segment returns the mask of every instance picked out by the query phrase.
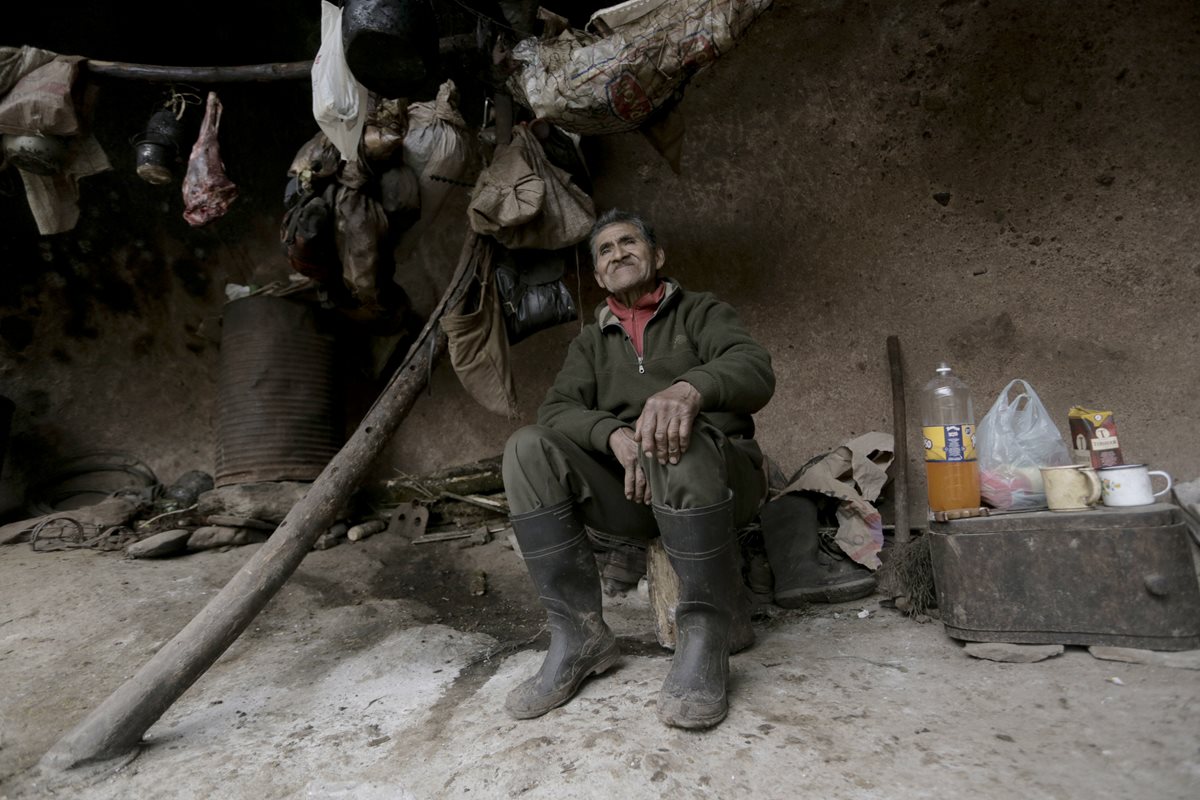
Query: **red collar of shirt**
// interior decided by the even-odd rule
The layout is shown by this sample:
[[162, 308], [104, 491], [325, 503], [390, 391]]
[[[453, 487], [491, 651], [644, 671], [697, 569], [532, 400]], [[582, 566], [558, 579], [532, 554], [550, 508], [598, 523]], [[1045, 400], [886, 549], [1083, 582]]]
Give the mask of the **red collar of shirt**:
[[613, 296], [609, 296], [606, 301], [609, 308], [617, 318], [630, 339], [638, 356], [643, 356], [644, 331], [648, 322], [655, 312], [665, 296], [666, 284], [660, 280], [655, 289], [639, 298], [631, 308], [625, 306]]

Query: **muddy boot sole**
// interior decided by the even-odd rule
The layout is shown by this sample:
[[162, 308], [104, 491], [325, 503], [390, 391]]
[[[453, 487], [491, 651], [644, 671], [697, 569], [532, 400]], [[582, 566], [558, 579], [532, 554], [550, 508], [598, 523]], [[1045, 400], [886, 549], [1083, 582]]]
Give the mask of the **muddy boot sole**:
[[660, 721], [671, 727], [686, 729], [706, 729], [715, 726], [726, 718], [728, 710], [727, 697], [718, 702], [697, 703], [686, 698], [660, 696], [657, 710]]
[[506, 699], [505, 707], [507, 712], [516, 719], [532, 719], [543, 715], [569, 701], [578, 692], [582, 685], [589, 677], [601, 675], [615, 665], [619, 658], [619, 648], [615, 636], [608, 647], [593, 657], [582, 660], [577, 673], [572, 679], [558, 689], [544, 694], [529, 695], [530, 690], [536, 682], [537, 675], [530, 678], [511, 691]]

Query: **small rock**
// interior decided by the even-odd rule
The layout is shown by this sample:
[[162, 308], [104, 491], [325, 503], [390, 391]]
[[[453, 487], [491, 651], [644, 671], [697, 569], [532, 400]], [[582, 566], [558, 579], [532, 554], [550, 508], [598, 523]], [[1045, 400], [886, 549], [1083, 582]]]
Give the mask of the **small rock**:
[[311, 484], [304, 482], [263, 482], [219, 487], [201, 494], [198, 499], [198, 513], [203, 516], [224, 515], [248, 518], [265, 522], [281, 522], [295, 504], [303, 498]]
[[238, 546], [265, 541], [267, 536], [263, 531], [241, 528], [235, 528], [219, 526], [205, 526], [196, 529], [188, 539], [187, 546], [189, 550], [199, 550], [214, 549], [229, 546]]
[[973, 275], [978, 276], [988, 273], [988, 268], [985, 266], [978, 266], [973, 269]]
[[1064, 645], [1029, 645], [1006, 643], [979, 643], [973, 642], [965, 645], [964, 649], [967, 654], [976, 658], [1009, 663], [1032, 663], [1060, 655], [1064, 652]]
[[1097, 659], [1196, 670], [1200, 670], [1200, 650], [1167, 652], [1112, 646], [1092, 646], [1088, 648], [1090, 654]]
[[1112, 186], [1115, 181], [1115, 176], [1111, 174], [1102, 174], [1096, 178], [1097, 183], [1103, 186], [1108, 187]]
[[348, 527], [344, 522], [338, 522], [331, 526], [327, 532], [318, 537], [313, 546], [314, 550], [324, 550], [336, 546], [346, 539]]
[[471, 579], [470, 592], [472, 595], [478, 597], [487, 594], [487, 576], [484, 571], [480, 570], [475, 572]]
[[248, 528], [273, 532], [277, 526], [275, 523], [266, 522], [249, 518], [229, 515], [209, 515], [206, 520], [209, 525], [227, 527]]
[[146, 558], [172, 555], [186, 550], [192, 531], [184, 529], [177, 529], [158, 533], [131, 544], [125, 548], [126, 555], [131, 558]]
[[198, 498], [202, 493], [212, 490], [214, 485], [214, 480], [209, 474], [198, 470], [193, 470], [184, 473], [163, 492], [165, 496], [176, 503], [182, 509], [196, 504]]
[[932, 195], [933, 199], [942, 206], [947, 206], [951, 199], [951, 194], [948, 192], [937, 192]]

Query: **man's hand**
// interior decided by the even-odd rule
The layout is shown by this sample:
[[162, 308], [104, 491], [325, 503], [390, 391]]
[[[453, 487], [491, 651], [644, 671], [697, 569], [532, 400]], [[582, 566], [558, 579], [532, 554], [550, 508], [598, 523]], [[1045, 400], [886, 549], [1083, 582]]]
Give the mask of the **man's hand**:
[[700, 411], [700, 392], [685, 381], [680, 381], [648, 398], [636, 424], [634, 439], [649, 458], [657, 460], [659, 464], [676, 464], [688, 448], [693, 424]]
[[614, 431], [609, 437], [608, 444], [610, 449], [625, 469], [625, 497], [636, 503], [651, 504], [651, 489], [640, 463], [639, 451], [631, 429], [623, 427]]

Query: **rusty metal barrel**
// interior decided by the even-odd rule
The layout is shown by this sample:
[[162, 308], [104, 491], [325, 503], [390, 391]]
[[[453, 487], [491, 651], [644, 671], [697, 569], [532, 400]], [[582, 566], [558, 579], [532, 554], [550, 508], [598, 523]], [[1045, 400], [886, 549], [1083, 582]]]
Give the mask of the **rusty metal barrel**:
[[217, 403], [217, 454], [214, 480], [216, 486], [275, 481], [314, 481], [330, 459], [338, 452], [344, 440], [344, 429], [336, 392], [335, 336], [317, 307], [296, 300], [261, 295], [239, 299], [226, 304], [223, 315]]

